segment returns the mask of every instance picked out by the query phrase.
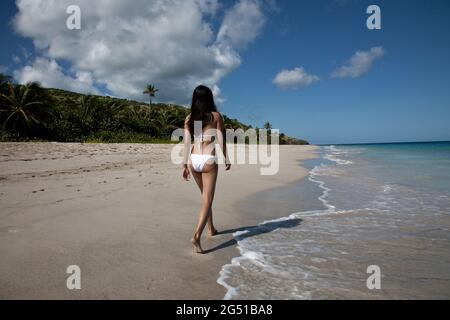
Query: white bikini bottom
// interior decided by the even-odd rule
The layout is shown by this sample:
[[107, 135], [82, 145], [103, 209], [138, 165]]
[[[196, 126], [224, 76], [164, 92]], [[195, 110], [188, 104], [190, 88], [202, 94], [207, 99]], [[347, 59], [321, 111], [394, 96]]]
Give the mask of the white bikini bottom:
[[191, 154], [191, 163], [193, 167], [193, 169], [197, 172], [202, 172], [204, 167], [207, 162], [213, 159], [215, 159], [215, 156], [213, 155], [201, 154]]

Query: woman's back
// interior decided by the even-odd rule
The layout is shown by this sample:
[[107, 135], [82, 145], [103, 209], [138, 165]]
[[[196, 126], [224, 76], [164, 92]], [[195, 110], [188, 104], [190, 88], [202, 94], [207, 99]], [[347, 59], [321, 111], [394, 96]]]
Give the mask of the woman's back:
[[[217, 112], [212, 112], [207, 116], [208, 120], [201, 123], [202, 129], [199, 125], [195, 126], [193, 134], [194, 142], [194, 146], [192, 152], [194, 154], [206, 154], [215, 155], [215, 142], [217, 138], [217, 133], [219, 121], [217, 120], [222, 116]], [[186, 120], [189, 121], [189, 115]]]

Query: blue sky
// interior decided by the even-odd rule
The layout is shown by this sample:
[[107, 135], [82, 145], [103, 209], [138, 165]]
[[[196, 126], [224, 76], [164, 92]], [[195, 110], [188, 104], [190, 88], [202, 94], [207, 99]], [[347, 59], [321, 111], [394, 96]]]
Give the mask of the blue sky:
[[[96, 47], [83, 35], [68, 34], [66, 29], [56, 33], [61, 24], [58, 15], [36, 18], [35, 9], [27, 12], [30, 0], [23, 0], [18, 10], [14, 1], [2, 1], [0, 5], [2, 48], [0, 55], [0, 65], [4, 72], [13, 75], [19, 83], [41, 76], [45, 84], [83, 92], [96, 90], [101, 93], [145, 100], [139, 90], [146, 73], [138, 73], [148, 65], [151, 81], [162, 89], [161, 100], [185, 103], [191, 86], [202, 83], [214, 86], [222, 111], [229, 116], [258, 127], [268, 120], [282, 132], [320, 144], [408, 141], [450, 140], [450, 43], [447, 38], [450, 28], [450, 1], [369, 1], [335, 0], [313, 1], [263, 1], [251, 0], [227, 1], [202, 7], [188, 15], [181, 29], [176, 29], [164, 39], [159, 32], [146, 40], [154, 40], [148, 50], [150, 59], [134, 51], [109, 51], [115, 42], [109, 38], [113, 34], [96, 26]], [[368, 30], [366, 26], [366, 9], [371, 3], [381, 7], [382, 30]], [[123, 19], [135, 19], [139, 11], [123, 13], [123, 9], [118, 5], [109, 9], [109, 15], [120, 14]], [[273, 81], [284, 70], [290, 73], [286, 76], [293, 82]], [[355, 73], [333, 77], [343, 66]], [[115, 76], [125, 72], [123, 68], [137, 68], [131, 75]], [[20, 10], [22, 20], [13, 25], [11, 21]], [[106, 58], [100, 57], [99, 41], [108, 54]], [[128, 47], [141, 48], [138, 36]], [[80, 4], [90, 27], [90, 12]], [[209, 29], [199, 36], [195, 25], [200, 29], [206, 25]], [[95, 59], [83, 57], [87, 52], [96, 52]], [[96, 21], [105, 17], [104, 12], [96, 13]], [[113, 56], [117, 52], [117, 56], [130, 57], [124, 62]], [[153, 31], [158, 25], [147, 24], [148, 30]], [[139, 67], [139, 58], [150, 64]], [[171, 43], [174, 34], [183, 38]], [[192, 30], [184, 26], [192, 20]], [[71, 55], [78, 48], [84, 48], [76, 55]], [[189, 11], [184, 8], [175, 14]], [[135, 73], [137, 80], [130, 80]]]

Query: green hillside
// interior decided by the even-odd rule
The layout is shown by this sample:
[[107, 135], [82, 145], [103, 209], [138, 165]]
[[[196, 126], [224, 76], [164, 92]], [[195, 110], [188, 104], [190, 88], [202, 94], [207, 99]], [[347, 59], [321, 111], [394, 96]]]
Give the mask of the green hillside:
[[[182, 106], [170, 104], [147, 104], [140, 102], [103, 96], [87, 95], [56, 89], [46, 89], [35, 83], [24, 85], [12, 84], [6, 76], [0, 74], [0, 141], [52, 141], [65, 142], [164, 143], [170, 142], [170, 136], [174, 129], [182, 127], [189, 110]], [[225, 128], [234, 129], [241, 128], [245, 130], [252, 128], [235, 119], [231, 119], [224, 115]], [[280, 144], [307, 144], [306, 141], [290, 138], [281, 133], [280, 138]]]

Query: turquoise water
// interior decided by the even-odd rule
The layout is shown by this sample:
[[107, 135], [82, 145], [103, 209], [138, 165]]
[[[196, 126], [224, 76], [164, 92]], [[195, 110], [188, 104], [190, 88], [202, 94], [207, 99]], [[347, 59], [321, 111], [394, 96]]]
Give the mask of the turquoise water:
[[450, 193], [450, 142], [441, 142], [439, 143], [418, 143], [328, 146], [323, 148], [323, 157], [334, 163], [323, 164], [320, 168], [315, 168], [326, 184], [336, 192], [331, 192], [329, 198], [339, 209], [355, 209], [369, 206], [378, 209], [377, 200], [381, 205], [382, 199], [387, 200], [382, 209], [397, 209], [400, 213], [409, 210], [426, 210], [432, 208], [438, 212], [446, 213], [450, 212], [450, 208], [446, 202]]
[[365, 145], [353, 146], [337, 146], [344, 150], [351, 150], [360, 151], [357, 155], [356, 159], [365, 160], [367, 164], [371, 164], [374, 166], [371, 173], [376, 175], [379, 179], [389, 183], [395, 183], [416, 189], [433, 190], [449, 193], [450, 189], [450, 142], [439, 142], [437, 143], [414, 143], [392, 144]]
[[[325, 146], [321, 148], [321, 160], [312, 162], [309, 181], [321, 190], [320, 200], [324, 209], [297, 212], [285, 218], [266, 222], [255, 229], [242, 231], [235, 234], [242, 255], [223, 268], [218, 282], [228, 288], [227, 299], [450, 299], [450, 143], [429, 143]], [[366, 284], [367, 268], [372, 265], [379, 266], [381, 271], [381, 290], [369, 290]]]

